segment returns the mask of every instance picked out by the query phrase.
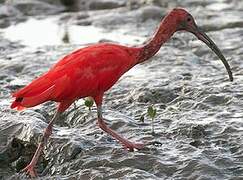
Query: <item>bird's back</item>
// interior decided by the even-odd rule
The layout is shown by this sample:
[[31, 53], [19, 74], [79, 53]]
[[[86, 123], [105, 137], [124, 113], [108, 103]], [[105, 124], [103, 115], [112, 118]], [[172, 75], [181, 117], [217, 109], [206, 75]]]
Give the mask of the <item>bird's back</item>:
[[33, 81], [28, 85], [11, 95], [17, 99], [12, 103], [11, 108], [31, 107], [49, 100], [60, 102], [68, 100], [73, 100], [88, 96], [92, 96], [98, 93], [103, 92], [109, 89], [120, 77], [123, 74], [136, 64], [136, 60], [138, 49], [114, 44], [104, 43], [90, 46], [77, 50], [61, 59], [58, 63], [53, 66], [49, 71]]

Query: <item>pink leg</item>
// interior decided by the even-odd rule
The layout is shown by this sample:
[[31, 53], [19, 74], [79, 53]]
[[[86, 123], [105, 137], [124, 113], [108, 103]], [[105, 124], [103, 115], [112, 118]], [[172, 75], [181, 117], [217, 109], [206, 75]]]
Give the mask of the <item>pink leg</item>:
[[45, 130], [42, 138], [34, 155], [31, 161], [22, 171], [26, 171], [26, 173], [32, 177], [32, 178], [37, 177], [37, 173], [35, 169], [35, 167], [39, 158], [39, 157], [41, 154], [44, 148], [47, 143], [47, 141], [49, 137], [52, 133], [52, 127], [55, 120], [59, 118], [60, 112], [57, 112], [54, 116], [52, 120], [50, 122]]
[[145, 146], [143, 144], [139, 143], [133, 143], [128, 140], [124, 138], [106, 125], [102, 118], [98, 118], [98, 124], [100, 128], [113, 137], [119, 141], [125, 148], [129, 149], [129, 151], [134, 151], [134, 149], [141, 149]]
[[143, 144], [139, 143], [133, 143], [128, 140], [124, 138], [106, 125], [103, 119], [102, 114], [102, 110], [101, 106], [102, 102], [103, 94], [94, 98], [97, 106], [98, 120], [98, 124], [101, 129], [113, 137], [121, 143], [125, 148], [129, 149], [129, 151], [134, 151], [134, 149], [141, 149], [145, 146]]

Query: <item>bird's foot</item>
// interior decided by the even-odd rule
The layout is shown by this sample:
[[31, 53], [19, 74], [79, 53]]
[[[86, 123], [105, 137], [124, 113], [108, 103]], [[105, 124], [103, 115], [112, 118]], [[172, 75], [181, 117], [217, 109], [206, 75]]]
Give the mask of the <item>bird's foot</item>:
[[32, 178], [34, 178], [38, 176], [36, 171], [33, 165], [31, 164], [27, 165], [23, 170], [20, 171], [23, 172], [24, 172]]
[[137, 143], [127, 142], [123, 144], [124, 148], [130, 151], [134, 151], [134, 149], [140, 150], [144, 148], [144, 144], [140, 143]]

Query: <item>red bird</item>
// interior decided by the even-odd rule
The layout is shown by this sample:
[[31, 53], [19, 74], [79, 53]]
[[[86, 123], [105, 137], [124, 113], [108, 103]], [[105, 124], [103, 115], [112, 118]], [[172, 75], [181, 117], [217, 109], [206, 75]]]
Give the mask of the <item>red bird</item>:
[[179, 8], [175, 8], [162, 20], [153, 38], [143, 45], [136, 47], [129, 47], [116, 44], [106, 43], [95, 44], [75, 51], [63, 58], [48, 71], [25, 87], [16, 92], [12, 95], [15, 99], [10, 108], [17, 108], [18, 110], [35, 106], [48, 101], [53, 101], [58, 102], [58, 106], [57, 111], [45, 130], [43, 137], [29, 165], [24, 169], [31, 177], [35, 177], [36, 175], [35, 167], [38, 159], [52, 132], [53, 123], [59, 118], [60, 114], [66, 110], [75, 100], [89, 96], [93, 98], [97, 106], [98, 122], [99, 127], [120, 142], [124, 146], [130, 150], [143, 148], [142, 144], [133, 143], [124, 138], [108, 127], [103, 120], [102, 113], [102, 103], [104, 92], [111, 88], [123, 74], [136, 65], [149, 59], [159, 50], [163, 43], [167, 41], [176, 31], [184, 30], [193, 33], [198, 39], [202, 41], [215, 52], [222, 61], [228, 73], [230, 80], [233, 81], [232, 73], [229, 65], [219, 49], [211, 39], [202, 31], [198, 28], [193, 18], [186, 10]]

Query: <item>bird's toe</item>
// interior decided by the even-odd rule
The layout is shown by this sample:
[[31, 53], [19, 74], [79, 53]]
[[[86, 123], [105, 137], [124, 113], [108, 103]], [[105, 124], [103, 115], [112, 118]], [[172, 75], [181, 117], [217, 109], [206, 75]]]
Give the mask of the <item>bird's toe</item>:
[[25, 172], [27, 174], [25, 175], [29, 175], [32, 179], [33, 178], [37, 177], [37, 173], [33, 166], [33, 165], [30, 164], [26, 166], [21, 172]]

